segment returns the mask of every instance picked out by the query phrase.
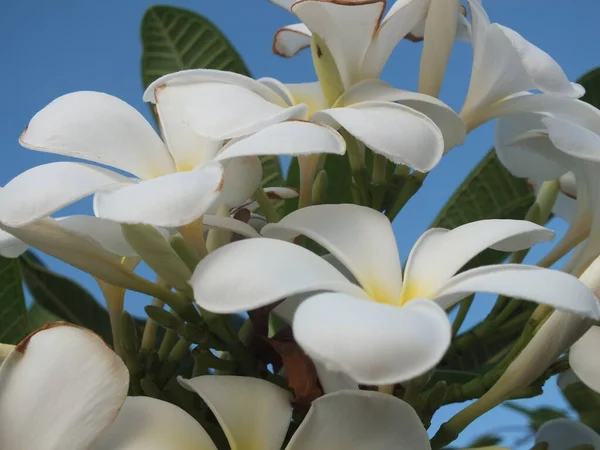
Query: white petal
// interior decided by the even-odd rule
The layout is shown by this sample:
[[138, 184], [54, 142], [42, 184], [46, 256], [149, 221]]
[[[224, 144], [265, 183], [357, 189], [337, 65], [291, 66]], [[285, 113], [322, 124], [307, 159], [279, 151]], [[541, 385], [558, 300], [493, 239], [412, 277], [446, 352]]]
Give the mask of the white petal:
[[131, 173], [142, 178], [150, 178], [174, 171], [174, 164], [164, 145], [151, 126], [138, 111], [118, 98], [99, 92], [82, 91], [67, 94], [56, 99], [34, 116], [20, 138], [21, 145], [31, 149], [71, 156], [105, 164]]
[[221, 313], [230, 313], [246, 311], [270, 304], [294, 294], [322, 290], [331, 290], [351, 293], [358, 296], [367, 297], [366, 293], [348, 281], [342, 274], [321, 258], [309, 251], [297, 245], [272, 239], [256, 238], [232, 243], [211, 253], [197, 266], [190, 282], [194, 290], [194, 297], [200, 306], [210, 311]]
[[303, 49], [310, 47], [312, 38], [312, 34], [308, 27], [302, 23], [298, 24], [293, 24], [280, 28], [275, 34], [272, 48], [274, 53], [280, 56], [289, 58], [294, 56]]
[[189, 101], [188, 86], [173, 84], [157, 88], [154, 93], [161, 131], [176, 165], [178, 171], [191, 170], [213, 158], [222, 145], [221, 141], [211, 140], [196, 133], [184, 120], [185, 108]]
[[217, 160], [222, 160], [234, 157], [253, 155], [291, 155], [295, 156], [307, 154], [318, 154], [325, 153], [344, 154], [346, 145], [344, 140], [338, 132], [327, 126], [301, 121], [291, 121], [272, 125], [247, 137], [232, 141], [217, 155]]
[[139, 396], [127, 398], [115, 421], [92, 447], [92, 450], [137, 450], [141, 449], [150, 450], [218, 450], [207, 433], [195, 419], [182, 409], [170, 403], [150, 397]]
[[595, 391], [600, 393], [600, 362], [596, 356], [600, 343], [600, 327], [596, 326], [592, 326], [571, 348], [569, 355], [569, 362], [572, 369], [582, 382]]
[[553, 214], [559, 217], [569, 223], [574, 220], [576, 212], [576, 205], [577, 201], [574, 199], [561, 193], [560, 192], [552, 209]]
[[95, 197], [95, 210], [96, 216], [122, 223], [137, 223], [168, 227], [178, 227], [192, 222], [202, 216], [217, 198], [222, 185], [223, 169], [220, 164], [212, 162], [204, 165], [192, 171], [170, 174], [155, 179], [124, 187], [112, 191], [98, 193]]
[[302, 103], [307, 105], [309, 112], [309, 116], [311, 116], [315, 113], [329, 107], [329, 105], [324, 95], [320, 82], [310, 82], [308, 83], [285, 84], [285, 88], [289, 92], [294, 104]]
[[209, 214], [203, 216], [203, 226], [210, 228], [216, 228], [228, 230], [246, 237], [260, 237], [260, 234], [251, 226], [239, 220], [232, 218], [213, 215], [207, 215]]
[[429, 0], [396, 0], [383, 20], [381, 25], [374, 37], [371, 45], [365, 55], [362, 65], [361, 79], [374, 78], [378, 78], [392, 51], [401, 39], [414, 29], [425, 19], [430, 2]]
[[47, 216], [89, 195], [104, 189], [108, 189], [132, 183], [127, 177], [107, 169], [87, 164], [68, 162], [58, 162], [37, 166], [24, 172], [9, 182], [0, 192], [0, 221], [11, 226], [22, 226]]
[[549, 138], [556, 147], [562, 151], [574, 157], [588, 161], [600, 162], [600, 136], [584, 127], [569, 121], [548, 117], [541, 119], [547, 128]]
[[426, 95], [398, 89], [380, 80], [365, 80], [355, 85], [343, 94], [335, 106], [349, 106], [356, 103], [367, 101], [388, 101], [397, 102], [416, 110], [428, 116], [438, 127], [443, 135], [446, 152], [463, 143], [466, 136], [466, 127], [462, 120], [448, 105], [434, 97]]
[[56, 323], [36, 331], [19, 344], [0, 367], [0, 448], [7, 449], [79, 450], [88, 447], [115, 418], [127, 394], [129, 379], [128, 371], [119, 357], [95, 334], [85, 329], [63, 323]]
[[343, 390], [359, 390], [359, 384], [347, 375], [341, 372], [328, 370], [325, 365], [317, 361], [313, 361], [318, 375], [319, 382], [325, 394], [327, 394]]
[[556, 94], [578, 98], [586, 92], [581, 85], [569, 82], [568, 78], [562, 69], [558, 64], [551, 56], [522, 37], [518, 32], [501, 25], [497, 25], [509, 39], [521, 58], [522, 63], [526, 71], [531, 77], [536, 88], [543, 92]]
[[460, 0], [431, 0], [428, 11], [426, 21], [423, 48], [419, 73], [419, 92], [436, 97], [439, 96], [447, 65], [457, 32], [457, 23], [461, 5]]
[[258, 157], [254, 156], [242, 156], [222, 161], [222, 165], [224, 169], [223, 179], [224, 181], [218, 200], [214, 203], [210, 210], [212, 212], [216, 212], [218, 206], [224, 204], [230, 207], [236, 207], [243, 204], [249, 200], [260, 186], [263, 174], [262, 165]]
[[88, 238], [77, 233], [73, 233], [62, 227], [55, 220], [47, 218], [25, 226], [17, 228], [8, 227], [0, 222], [0, 228], [41, 251], [55, 257], [113, 285], [125, 287], [142, 292], [155, 292], [147, 289], [153, 287], [152, 283], [134, 274], [123, 265], [122, 265], [118, 256], [106, 250]]
[[481, 267], [464, 272], [454, 277], [437, 292], [434, 299], [445, 310], [472, 293], [479, 292], [492, 293], [532, 301], [550, 306], [557, 309], [596, 319], [600, 318], [600, 304], [592, 292], [577, 278], [569, 274], [559, 271], [531, 266], [515, 264], [506, 264]]
[[447, 281], [475, 256], [487, 248], [492, 247], [506, 251], [515, 251], [528, 248], [538, 242], [550, 240], [554, 237], [554, 232], [545, 228], [527, 221], [494, 219], [473, 222], [460, 226], [450, 231], [438, 228], [431, 229], [424, 233], [415, 244], [409, 255], [405, 271], [405, 282], [403, 293], [403, 300], [419, 297], [429, 298]]
[[537, 182], [555, 179], [564, 174], [567, 169], [557, 161], [555, 157], [559, 152], [550, 141], [545, 131], [545, 126], [542, 121], [543, 115], [535, 113], [526, 113], [503, 116], [496, 121], [495, 139], [495, 147], [497, 156], [504, 166], [515, 176], [532, 179]]
[[280, 106], [287, 106], [282, 98], [275, 92], [268, 87], [249, 77], [233, 72], [210, 69], [190, 69], [176, 72], [165, 75], [159, 78], [150, 84], [144, 93], [143, 98], [146, 102], [156, 102], [156, 91], [166, 86], [184, 85], [188, 87], [188, 94], [192, 103], [202, 99], [193, 97], [195, 94], [194, 85], [209, 82], [234, 85], [242, 87], [255, 93], [267, 100]]
[[596, 450], [600, 449], [600, 436], [589, 427], [581, 423], [566, 419], [555, 419], [547, 422], [542, 425], [536, 434], [535, 439], [536, 443], [548, 442], [548, 450], [568, 450], [578, 446], [590, 446]]
[[60, 226], [74, 233], [90, 238], [102, 247], [110, 252], [123, 257], [131, 257], [136, 256], [136, 252], [130, 247], [123, 236], [120, 224], [104, 219], [92, 216], [80, 215], [75, 215], [56, 219]]
[[285, 437], [292, 414], [292, 408], [290, 404], [291, 396], [289, 392], [267, 381], [255, 378], [232, 376], [213, 376], [196, 377], [188, 380], [178, 378], [182, 386], [197, 393], [207, 404], [219, 422], [233, 450], [249, 448], [265, 450], [279, 450]]
[[408, 403], [389, 395], [370, 391], [345, 391], [324, 396], [314, 401], [308, 414], [288, 445], [285, 450], [311, 450], [318, 449], [341, 450], [349, 449], [358, 450], [388, 450], [394, 448], [417, 450], [430, 450], [430, 445], [426, 430], [423, 426], [417, 414]]
[[296, 312], [293, 325], [294, 338], [310, 357], [324, 364], [328, 369], [345, 373], [359, 383], [375, 385], [390, 384], [408, 380], [422, 374], [436, 365], [444, 355], [450, 342], [451, 327], [445, 312], [433, 302], [419, 299], [409, 302], [406, 306], [400, 307], [362, 300], [346, 294], [336, 293], [322, 293], [314, 296], [302, 303]]
[[312, 120], [321, 120], [326, 123], [344, 127], [351, 134], [370, 148], [375, 152], [383, 155], [395, 163], [404, 164], [418, 171], [426, 172], [432, 169], [439, 161], [444, 151], [443, 135], [435, 123], [427, 116], [413, 109], [403, 105], [387, 102], [379, 102], [374, 101], [355, 104], [350, 107], [327, 109], [314, 115]]
[[0, 230], [0, 256], [7, 258], [16, 258], [25, 252], [30, 247], [12, 235], [4, 231]]
[[285, 106], [291, 106], [296, 103], [293, 99], [291, 94], [284, 83], [274, 78], [268, 77], [264, 77], [257, 79], [257, 81], [267, 87], [281, 98], [285, 102]]
[[254, 92], [240, 86], [218, 83], [207, 82], [191, 85], [189, 89], [189, 101], [184, 112], [184, 122], [188, 123], [196, 133], [214, 139], [226, 139], [244, 136], [258, 131], [264, 127], [291, 119], [305, 119], [307, 115], [307, 109], [305, 105], [299, 105], [288, 107], [282, 107], [268, 101]]
[[402, 284], [402, 272], [395, 237], [389, 220], [382, 214], [370, 208], [348, 204], [340, 205], [318, 205], [300, 209], [286, 216], [279, 223], [266, 225], [262, 230], [263, 236], [287, 240], [292, 239], [299, 234], [303, 234], [324, 247], [351, 272], [371, 298], [381, 302], [394, 304], [399, 301]]
[[346, 88], [359, 81], [361, 64], [364, 56], [379, 25], [385, 6], [385, 1], [366, 1], [339, 3], [306, 0], [292, 5], [292, 11], [312, 32], [323, 38], [334, 58], [343, 83]]

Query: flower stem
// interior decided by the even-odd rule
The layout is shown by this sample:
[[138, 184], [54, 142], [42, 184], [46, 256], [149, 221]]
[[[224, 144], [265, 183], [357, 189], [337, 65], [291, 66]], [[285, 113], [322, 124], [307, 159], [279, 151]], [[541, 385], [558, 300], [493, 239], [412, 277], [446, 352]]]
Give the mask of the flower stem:
[[386, 211], [386, 215], [390, 220], [392, 222], [405, 205], [421, 187], [427, 175], [426, 173], [416, 172], [416, 171], [408, 177], [403, 187], [389, 209]]
[[274, 206], [262, 188], [258, 188], [254, 194], [254, 198], [260, 206], [261, 213], [262, 212], [267, 220], [271, 223], [275, 223], [279, 221], [280, 217]]
[[461, 301], [457, 315], [452, 325], [452, 335], [453, 337], [457, 335], [467, 315], [472, 304], [474, 298], [474, 294], [469, 297]]
[[[152, 319], [148, 317], [143, 331], [141, 343], [141, 352], [149, 352], [153, 350], [155, 346], [156, 342], [156, 335], [158, 326], [156, 322]], [[160, 308], [164, 308], [164, 303], [161, 299], [154, 298], [152, 301], [152, 305]]]
[[372, 152], [373, 159], [372, 176], [372, 186], [371, 190], [372, 200], [371, 206], [375, 209], [379, 211], [382, 207], [386, 191], [388, 181], [387, 172], [387, 166], [388, 162], [385, 156]]
[[353, 180], [359, 196], [359, 200], [362, 205], [370, 205], [370, 198], [368, 188], [369, 183], [367, 171], [364, 158], [364, 153], [361, 149], [357, 140], [349, 132], [342, 128], [338, 131], [346, 141], [346, 153], [349, 159], [349, 163], [352, 171]]
[[185, 241], [197, 248], [202, 258], [209, 253], [206, 248], [206, 244], [204, 239], [203, 228], [203, 218], [201, 217], [193, 222], [184, 226], [179, 228], [179, 230], [183, 236]]

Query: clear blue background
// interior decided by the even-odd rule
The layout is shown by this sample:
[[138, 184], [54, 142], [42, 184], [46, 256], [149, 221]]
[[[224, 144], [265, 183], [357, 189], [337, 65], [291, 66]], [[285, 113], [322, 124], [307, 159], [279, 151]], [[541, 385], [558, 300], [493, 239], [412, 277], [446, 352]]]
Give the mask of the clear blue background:
[[[150, 119], [148, 107], [141, 100], [139, 24], [145, 9], [154, 3], [148, 0], [53, 0], [4, 1], [0, 13], [0, 49], [2, 97], [0, 101], [0, 185], [6, 184], [12, 177], [32, 166], [61, 159], [50, 155], [19, 148], [17, 138], [33, 114], [59, 95], [76, 90], [98, 90], [118, 96], [140, 110]], [[562, 66], [570, 78], [574, 79], [600, 64], [598, 21], [600, 4], [597, 0], [487, 0], [484, 4], [492, 20], [514, 29], [552, 55]], [[270, 76], [286, 82], [314, 81], [314, 75], [308, 52], [290, 61], [271, 54], [272, 36], [278, 27], [295, 22], [290, 14], [264, 0], [198, 0], [194, 1], [168, 1], [164, 3], [188, 8], [207, 16], [221, 28], [241, 53], [255, 77]], [[472, 132], [463, 146], [452, 151], [430, 175], [424, 187], [394, 223], [403, 260], [417, 237], [424, 231], [461, 180], [491, 147], [493, 126], [488, 124]], [[382, 77], [400, 88], [416, 90], [420, 45], [402, 41], [392, 56]], [[477, 435], [507, 429], [508, 445], [525, 430], [526, 420], [505, 408], [497, 408], [472, 424], [455, 445], [466, 445]], [[471, 47], [458, 42], [452, 57], [441, 98], [459, 110], [469, 82], [471, 59]], [[89, 276], [50, 258], [44, 258], [54, 269], [74, 277], [100, 297], [99, 290]], [[565, 406], [552, 379], [543, 396], [523, 404]], [[467, 318], [470, 325], [484, 314], [489, 306], [488, 298], [482, 297]], [[90, 213], [90, 201], [84, 201], [65, 209], [66, 214]], [[432, 432], [458, 408], [450, 406], [434, 417]], [[126, 306], [134, 312], [142, 311], [144, 297], [132, 296]], [[541, 245], [533, 254], [533, 261], [548, 248]], [[564, 230], [564, 223], [552, 223], [560, 233]]]

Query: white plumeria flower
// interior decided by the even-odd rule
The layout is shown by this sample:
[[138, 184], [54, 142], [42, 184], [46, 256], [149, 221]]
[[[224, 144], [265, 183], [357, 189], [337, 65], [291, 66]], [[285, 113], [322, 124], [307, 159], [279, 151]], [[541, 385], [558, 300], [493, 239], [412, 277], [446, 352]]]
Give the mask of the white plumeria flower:
[[[473, 63], [469, 90], [460, 114], [470, 130], [495, 117], [524, 112], [539, 112], [560, 110], [560, 97], [577, 98], [584, 94], [583, 86], [570, 82], [556, 61], [543, 51], [526, 40], [515, 31], [495, 23], [491, 23], [479, 0], [468, 0], [470, 6], [472, 31], [471, 36], [473, 48]], [[545, 95], [523, 95], [533, 89], [541, 91]]]
[[[392, 51], [401, 39], [422, 40], [425, 35], [426, 47], [435, 40], [438, 47], [434, 54], [429, 55], [430, 48], [425, 49], [423, 59], [435, 63], [423, 69], [421, 75], [438, 78], [438, 72], [442, 75], [456, 34], [463, 41], [468, 35], [468, 24], [460, 12], [460, 0], [396, 0], [385, 17], [386, 0], [331, 1], [307, 0], [270, 0], [274, 3], [296, 15], [303, 23], [285, 26], [277, 31], [274, 37], [273, 48], [274, 53], [286, 57], [292, 57], [305, 48], [310, 47], [313, 32], [321, 37], [332, 52], [345, 89], [362, 80], [378, 78]], [[429, 14], [431, 19], [428, 26], [426, 18]], [[437, 82], [441, 85], [441, 79]]]
[[600, 362], [596, 356], [600, 345], [600, 326], [592, 326], [576, 343], [572, 345], [569, 354], [569, 363], [572, 370], [583, 383], [591, 389], [600, 393]]
[[[417, 242], [409, 256], [403, 279], [399, 256], [391, 224], [385, 216], [375, 210], [355, 205], [343, 204], [307, 207], [292, 213], [276, 224], [269, 224], [262, 229], [262, 235], [276, 239], [250, 239], [228, 245], [212, 253], [199, 264], [191, 281], [197, 304], [210, 311], [228, 313], [251, 310], [296, 294], [322, 291], [302, 302], [295, 312], [293, 327], [295, 339], [313, 359], [322, 363], [330, 370], [343, 372], [359, 383], [379, 385], [404, 381], [419, 375], [435, 366], [443, 356], [450, 342], [451, 326], [445, 311], [473, 292], [489, 292], [534, 301], [592, 318], [600, 317], [600, 310], [595, 296], [576, 278], [564, 273], [531, 266], [510, 264], [485, 266], [456, 274], [469, 260], [488, 247], [510, 251], [524, 249], [553, 237], [552, 231], [526, 221], [504, 220], [486, 220], [467, 224], [450, 231], [438, 228], [427, 231]], [[360, 285], [354, 284], [330, 264], [304, 248], [286, 241], [302, 233], [324, 247], [350, 271]], [[226, 275], [221, 268], [229, 267]]]
[[569, 450], [579, 446], [589, 446], [594, 450], [600, 450], [600, 437], [596, 432], [586, 425], [582, 423], [567, 419], [554, 419], [543, 424], [537, 432], [535, 438], [535, 443], [548, 443], [547, 450]]
[[[33, 333], [15, 348], [0, 367], [0, 448], [12, 449], [77, 450], [88, 448], [95, 450], [132, 450], [142, 448], [189, 450], [217, 448], [203, 427], [185, 411], [169, 403], [149, 397], [127, 397], [129, 374], [123, 362], [99, 337], [87, 330], [63, 323], [56, 323]], [[322, 397], [314, 402], [306, 418], [285, 449], [290, 450], [313, 450], [317, 448], [345, 448], [387, 450], [400, 446], [422, 450], [430, 449], [427, 434], [416, 413], [408, 404], [392, 396], [367, 391], [357, 392], [347, 391]], [[230, 376], [203, 376], [187, 380], [179, 380], [184, 387], [199, 394], [212, 411], [222, 427], [231, 448], [280, 449], [292, 416], [291, 395], [283, 389], [261, 379]]]
[[[286, 85], [272, 78], [265, 78], [257, 81], [241, 75], [220, 71], [199, 69], [183, 71], [165, 76], [157, 80], [149, 87], [144, 96], [145, 101], [154, 101], [155, 91], [164, 86], [185, 90], [187, 102], [183, 118], [198, 134], [215, 140], [235, 138], [259, 131], [272, 124], [291, 119], [304, 120], [326, 124], [337, 129], [342, 127], [374, 151], [393, 161], [424, 172], [431, 170], [439, 161], [444, 151], [462, 143], [466, 134], [462, 120], [446, 105], [434, 97], [396, 89], [379, 80], [368, 80], [356, 85], [342, 95], [332, 107], [328, 107], [319, 83], [310, 83]], [[273, 154], [287, 153], [284, 146], [271, 149]], [[322, 153], [323, 151], [302, 152], [288, 153], [309, 157], [311, 153]]]
[[167, 88], [156, 94], [158, 115], [164, 143], [139, 112], [118, 98], [100, 92], [76, 92], [59, 97], [35, 115], [19, 140], [22, 145], [31, 149], [72, 156], [101, 163], [131, 173], [136, 180], [95, 165], [71, 162], [59, 162], [38, 166], [23, 173], [8, 183], [0, 194], [0, 221], [13, 227], [29, 224], [95, 192], [95, 215], [121, 223], [139, 223], [168, 227], [184, 226], [194, 221], [210, 209], [223, 204], [233, 207], [245, 202], [259, 186], [262, 174], [258, 154], [292, 151], [299, 147], [303, 151], [344, 153], [344, 144], [340, 136], [328, 128], [307, 123], [280, 123], [264, 129], [254, 135], [225, 144], [196, 135], [182, 119], [185, 91]]
[[[501, 118], [498, 122], [496, 133], [496, 149], [499, 159], [514, 175], [539, 181], [551, 180], [560, 177], [562, 190], [572, 195], [576, 193], [577, 201], [573, 212], [567, 210], [560, 213], [571, 214], [570, 227], [565, 235], [546, 257], [547, 261], [553, 261], [562, 256], [589, 235], [590, 239], [580, 248], [564, 269], [579, 275], [600, 252], [600, 148], [600, 111], [587, 103], [572, 99], [561, 102], [563, 106], [562, 111], [550, 114], [530, 113]], [[563, 204], [557, 206], [570, 208], [563, 198]]]

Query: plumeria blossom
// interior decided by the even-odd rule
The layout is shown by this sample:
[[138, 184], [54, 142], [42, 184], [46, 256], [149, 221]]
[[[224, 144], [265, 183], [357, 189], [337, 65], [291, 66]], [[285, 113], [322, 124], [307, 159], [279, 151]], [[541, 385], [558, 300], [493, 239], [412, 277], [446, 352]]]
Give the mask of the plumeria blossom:
[[567, 419], [554, 419], [543, 424], [536, 433], [535, 440], [536, 444], [543, 443], [548, 443], [547, 450], [567, 450], [581, 446], [589, 446], [590, 449], [596, 450], [600, 450], [600, 436], [588, 426], [582, 423]]
[[[127, 397], [129, 374], [122, 360], [90, 331], [64, 323], [57, 323], [38, 330], [21, 342], [8, 356], [0, 368], [0, 447], [15, 449], [78, 450], [84, 448], [100, 450], [152, 448], [184, 450], [217, 448], [203, 427], [185, 411], [169, 403], [149, 397]], [[346, 391], [322, 397], [314, 402], [305, 419], [285, 449], [292, 450], [312, 450], [316, 448], [346, 448], [386, 450], [400, 446], [426, 450], [430, 449], [427, 434], [416, 413], [407, 403], [391, 396], [374, 392]], [[231, 448], [280, 449], [292, 416], [291, 395], [286, 390], [260, 379], [230, 376], [202, 376], [179, 382], [202, 397], [221, 425]]]
[[227, 143], [210, 140], [196, 134], [182, 120], [185, 92], [177, 88], [167, 88], [155, 93], [156, 106], [164, 143], [139, 112], [118, 98], [100, 92], [76, 92], [59, 97], [35, 115], [20, 139], [21, 144], [30, 149], [72, 156], [100, 163], [130, 173], [135, 179], [96, 165], [72, 162], [56, 162], [35, 167], [23, 173], [8, 183], [0, 194], [0, 221], [14, 227], [29, 224], [95, 192], [94, 207], [97, 216], [122, 223], [139, 223], [167, 227], [177, 227], [189, 224], [219, 205], [236, 206], [246, 201], [260, 185], [262, 170], [257, 154], [272, 153], [278, 150], [344, 153], [344, 142], [337, 133], [325, 127], [307, 123], [281, 123], [268, 127], [253, 135]]
[[572, 345], [569, 354], [569, 363], [572, 370], [583, 383], [591, 389], [600, 393], [600, 363], [596, 356], [600, 343], [600, 326], [595, 325], [590, 328], [576, 343]]
[[[470, 130], [493, 118], [510, 114], [528, 112], [553, 112], [561, 110], [563, 100], [581, 97], [584, 93], [583, 86], [570, 82], [556, 61], [543, 51], [526, 40], [519, 34], [513, 30], [495, 23], [491, 23], [479, 0], [468, 0], [470, 6], [472, 31], [471, 38], [473, 49], [473, 63], [469, 90], [460, 114]], [[528, 94], [529, 90], [540, 90], [544, 95]]]
[[[498, 122], [496, 133], [496, 150], [500, 160], [514, 175], [533, 179], [538, 182], [560, 178], [561, 191], [577, 197], [576, 205], [572, 214], [569, 210], [563, 212], [571, 215], [569, 231], [544, 259], [552, 263], [590, 235], [591, 237], [571, 259], [565, 270], [580, 274], [600, 252], [600, 241], [598, 241], [600, 226], [600, 186], [599, 182], [600, 164], [600, 111], [592, 106], [578, 100], [571, 99], [563, 103], [564, 109], [551, 113], [527, 113], [501, 118]], [[564, 198], [561, 207], [569, 207]]]
[[[468, 24], [460, 13], [460, 1], [418, 0], [396, 0], [385, 17], [386, 0], [333, 1], [305, 0], [271, 0], [272, 2], [296, 15], [303, 23], [285, 26], [277, 31], [274, 37], [273, 48], [274, 53], [286, 57], [292, 57], [305, 48], [310, 47], [313, 33], [319, 35], [332, 52], [343, 84], [347, 88], [362, 80], [378, 78], [392, 51], [401, 39], [422, 40], [426, 35], [426, 44], [434, 41], [444, 49], [436, 54], [438, 61], [443, 61], [442, 67], [425, 67], [421, 75], [432, 76], [440, 70], [442, 74], [456, 34], [461, 39], [468, 39]], [[427, 60], [435, 60], [433, 53]], [[425, 19], [430, 14], [429, 24]]]
[[[433, 97], [396, 89], [379, 80], [367, 80], [346, 91], [331, 108], [325, 99], [320, 83], [284, 84], [272, 78], [265, 78], [257, 81], [241, 75], [213, 70], [187, 70], [163, 76], [149, 86], [144, 97], [146, 101], [154, 101], [154, 93], [161, 85], [185, 91], [187, 101], [183, 120], [200, 135], [217, 140], [236, 138], [257, 132], [272, 124], [291, 119], [327, 124], [335, 129], [344, 128], [357, 139], [379, 154], [394, 162], [403, 164], [420, 171], [428, 171], [436, 165], [445, 151], [463, 142], [465, 135], [464, 123], [447, 105]], [[284, 146], [273, 146], [270, 152], [274, 154], [293, 154], [303, 156], [307, 164], [314, 168], [314, 160], [311, 164], [310, 155], [323, 151], [287, 152]], [[236, 156], [243, 154], [237, 151]]]
[[[512, 264], [485, 266], [456, 274], [469, 260], [488, 247], [512, 251], [527, 248], [538, 242], [552, 239], [553, 232], [527, 221], [487, 220], [467, 224], [450, 231], [438, 228], [429, 230], [418, 240], [409, 256], [403, 278], [396, 242], [391, 225], [385, 216], [371, 209], [352, 204], [312, 206], [293, 212], [277, 223], [265, 226], [260, 233], [268, 238], [250, 239], [228, 245], [212, 253], [198, 265], [191, 281], [197, 304], [211, 312], [229, 313], [251, 310], [297, 294], [316, 293], [300, 304], [293, 317], [294, 338], [313, 359], [325, 365], [327, 369], [344, 373], [360, 383], [378, 385], [404, 381], [419, 375], [435, 366], [443, 356], [450, 342], [451, 326], [445, 311], [473, 292], [489, 292], [535, 301], [591, 318], [600, 317], [600, 311], [596, 298], [579, 280], [565, 273], [529, 266]], [[326, 261], [300, 246], [287, 242], [301, 233], [322, 246], [351, 272], [359, 285], [353, 283]], [[227, 277], [221, 270], [228, 266]], [[231, 278], [238, 281], [232, 287]]]

